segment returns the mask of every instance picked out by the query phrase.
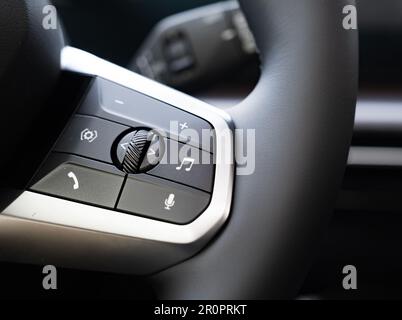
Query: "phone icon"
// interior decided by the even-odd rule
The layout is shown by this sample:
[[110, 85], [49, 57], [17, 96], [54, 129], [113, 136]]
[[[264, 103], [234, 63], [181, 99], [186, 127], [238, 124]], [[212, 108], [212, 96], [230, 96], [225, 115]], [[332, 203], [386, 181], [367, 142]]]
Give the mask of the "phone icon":
[[74, 183], [73, 185], [73, 189], [75, 190], [79, 189], [79, 183], [77, 178], [75, 174], [71, 171], [68, 173], [68, 177], [72, 179]]

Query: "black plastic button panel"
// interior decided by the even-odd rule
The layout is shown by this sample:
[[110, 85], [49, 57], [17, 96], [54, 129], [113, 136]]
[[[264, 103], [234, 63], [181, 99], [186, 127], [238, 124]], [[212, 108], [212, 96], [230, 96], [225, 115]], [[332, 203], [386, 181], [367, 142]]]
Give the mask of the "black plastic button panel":
[[74, 115], [70, 122], [55, 146], [54, 151], [62, 152], [72, 154], [83, 156], [93, 159], [113, 164], [112, 158], [111, 147], [118, 136], [129, 129], [129, 127], [99, 118], [82, 115]]
[[32, 182], [29, 190], [49, 195], [137, 215], [145, 217], [178, 224], [184, 224], [189, 223], [199, 216], [207, 207], [211, 197], [210, 193], [199, 190], [146, 174], [130, 175], [125, 179], [125, 175], [113, 166], [81, 157], [59, 153], [52, 153]]
[[200, 191], [175, 183], [173, 183], [146, 175], [134, 175], [128, 177], [124, 187], [119, 201], [117, 207], [118, 210], [129, 212], [134, 212], [139, 215], [164, 221], [180, 224], [185, 224], [189, 223], [205, 210], [210, 201], [210, 194]]
[[[81, 107], [78, 114], [74, 115], [56, 144], [52, 152], [30, 184], [30, 190], [66, 199], [108, 208], [114, 210], [177, 224], [190, 223], [205, 210], [210, 202], [214, 178], [213, 144], [203, 144], [197, 140], [184, 141], [180, 135], [171, 132], [168, 123], [172, 120], [176, 120], [200, 132], [204, 129], [211, 129], [209, 123], [188, 113], [136, 92], [101, 79], [96, 79], [93, 86]], [[146, 132], [153, 129], [167, 130], [167, 137], [159, 137], [156, 143], [152, 140], [141, 148], [142, 136], [135, 140], [134, 132]], [[132, 171], [123, 170], [124, 164], [129, 160], [137, 160], [139, 169]]]
[[163, 178], [189, 186], [208, 192], [212, 192], [214, 176], [214, 160], [212, 154], [186, 144], [180, 143], [166, 138], [164, 142], [165, 151], [159, 164], [146, 172], [151, 175]]
[[[210, 139], [202, 138], [203, 132], [211, 132], [212, 126], [206, 121], [196, 116], [167, 104], [130, 89], [100, 78], [96, 78], [90, 90], [79, 109], [80, 114], [90, 115], [114, 121], [130, 127], [140, 127], [142, 126], [166, 132], [168, 137], [204, 150], [208, 152], [213, 152], [213, 136]], [[189, 134], [189, 128], [197, 132], [197, 136]]]
[[124, 175], [113, 166], [87, 159], [71, 155], [59, 154], [56, 153], [51, 155], [42, 167], [32, 183], [31, 190], [67, 199], [114, 209], [120, 191], [124, 181]]

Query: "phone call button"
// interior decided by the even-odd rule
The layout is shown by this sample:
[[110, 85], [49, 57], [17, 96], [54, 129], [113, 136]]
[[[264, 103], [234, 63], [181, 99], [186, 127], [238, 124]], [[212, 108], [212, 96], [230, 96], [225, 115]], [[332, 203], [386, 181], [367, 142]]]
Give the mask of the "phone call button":
[[34, 191], [53, 195], [68, 199], [96, 205], [110, 208], [114, 208], [118, 195], [123, 183], [123, 177], [115, 174], [71, 163], [61, 164], [34, 184], [31, 188]]

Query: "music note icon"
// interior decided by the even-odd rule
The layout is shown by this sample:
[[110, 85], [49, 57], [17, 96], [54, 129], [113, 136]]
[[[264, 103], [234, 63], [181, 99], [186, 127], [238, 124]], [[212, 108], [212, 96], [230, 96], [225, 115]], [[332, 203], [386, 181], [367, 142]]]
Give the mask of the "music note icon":
[[180, 165], [181, 166], [176, 167], [176, 170], [180, 170], [186, 165], [190, 165], [184, 170], [187, 172], [191, 171], [192, 168], [195, 160], [192, 158], [187, 157], [183, 158], [183, 159]]

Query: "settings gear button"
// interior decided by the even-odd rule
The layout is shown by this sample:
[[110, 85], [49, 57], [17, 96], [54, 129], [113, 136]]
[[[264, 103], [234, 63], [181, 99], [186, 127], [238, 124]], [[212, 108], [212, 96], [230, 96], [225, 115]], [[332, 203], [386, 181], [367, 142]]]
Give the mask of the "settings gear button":
[[54, 151], [77, 155], [96, 160], [98, 160], [109, 163], [112, 163], [111, 149], [116, 138], [130, 128], [128, 127], [95, 117], [80, 115], [75, 115], [72, 119], [56, 145]]

